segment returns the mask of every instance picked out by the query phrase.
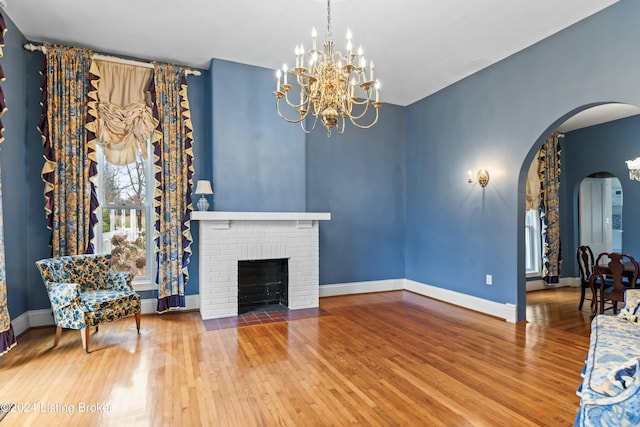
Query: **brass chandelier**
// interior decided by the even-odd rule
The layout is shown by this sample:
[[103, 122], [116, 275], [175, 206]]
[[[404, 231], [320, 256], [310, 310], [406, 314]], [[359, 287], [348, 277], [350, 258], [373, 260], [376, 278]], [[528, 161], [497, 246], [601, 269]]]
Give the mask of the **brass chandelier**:
[[[334, 128], [343, 135], [347, 118], [356, 127], [364, 129], [371, 128], [378, 120], [379, 107], [383, 104], [379, 101], [380, 82], [374, 79], [374, 61], [370, 60], [368, 70], [361, 46], [355, 54], [352, 49], [351, 32], [347, 31], [347, 50], [346, 54], [334, 50], [335, 44], [332, 39], [331, 24], [331, 1], [327, 0], [327, 34], [323, 51], [316, 50], [316, 29], [312, 28], [312, 48], [308, 53], [309, 58], [305, 62], [305, 51], [302, 44], [295, 48], [296, 59], [294, 68], [290, 70], [300, 90], [299, 103], [291, 102], [288, 95], [293, 86], [288, 83], [288, 68], [286, 64], [276, 72], [277, 88], [274, 94], [276, 98], [276, 110], [283, 119], [291, 123], [300, 123], [304, 133], [310, 133], [314, 129], [319, 118], [326, 128], [329, 137]], [[288, 117], [280, 110], [280, 103], [283, 99], [293, 112], [293, 118]], [[305, 120], [310, 113], [314, 116], [313, 124], [308, 130], [305, 126]], [[375, 109], [375, 115], [372, 119], [370, 109]], [[361, 123], [368, 118], [369, 124]], [[371, 99], [375, 89], [375, 100]]]

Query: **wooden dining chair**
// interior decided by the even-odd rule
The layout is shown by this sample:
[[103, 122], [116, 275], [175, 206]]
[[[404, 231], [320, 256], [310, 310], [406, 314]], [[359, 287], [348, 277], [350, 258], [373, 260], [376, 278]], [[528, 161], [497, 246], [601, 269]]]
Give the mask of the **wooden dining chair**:
[[[604, 252], [600, 254], [596, 260], [594, 268], [594, 275], [600, 282], [599, 294], [600, 314], [603, 314], [605, 310], [605, 301], [611, 301], [614, 314], [617, 314], [617, 302], [624, 302], [624, 292], [627, 287], [635, 288], [640, 272], [639, 266], [635, 259], [629, 254], [609, 253]], [[607, 287], [605, 284], [605, 275], [608, 275], [611, 280], [611, 286]], [[600, 265], [601, 261], [608, 256], [609, 262], [605, 265]]]
[[578, 309], [581, 312], [585, 298], [592, 301], [592, 298], [586, 298], [586, 292], [588, 288], [591, 293], [589, 281], [593, 273], [594, 257], [592, 250], [589, 246], [579, 246], [577, 250], [577, 258], [579, 270], [581, 286], [581, 295]]

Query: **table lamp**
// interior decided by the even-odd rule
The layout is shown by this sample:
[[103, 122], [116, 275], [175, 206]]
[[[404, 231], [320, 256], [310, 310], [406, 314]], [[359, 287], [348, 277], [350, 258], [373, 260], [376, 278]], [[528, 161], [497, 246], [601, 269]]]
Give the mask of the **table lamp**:
[[209, 203], [205, 195], [213, 194], [212, 186], [209, 180], [198, 180], [196, 187], [195, 194], [201, 194], [201, 198], [197, 201], [197, 207], [199, 211], [207, 211], [209, 207]]

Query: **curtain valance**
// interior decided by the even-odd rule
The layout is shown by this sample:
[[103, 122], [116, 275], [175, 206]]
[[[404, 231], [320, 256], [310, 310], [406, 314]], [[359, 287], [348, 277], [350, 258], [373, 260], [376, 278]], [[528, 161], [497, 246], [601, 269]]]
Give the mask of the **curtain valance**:
[[154, 118], [148, 88], [153, 70], [141, 67], [100, 60], [92, 60], [90, 72], [93, 76], [92, 83], [94, 89], [90, 91], [89, 113], [96, 119], [87, 124], [87, 128], [96, 135], [96, 143], [102, 146], [105, 155], [108, 161], [116, 165], [126, 165], [134, 162], [139, 151], [145, 159], [147, 156], [146, 143], [159, 122]]

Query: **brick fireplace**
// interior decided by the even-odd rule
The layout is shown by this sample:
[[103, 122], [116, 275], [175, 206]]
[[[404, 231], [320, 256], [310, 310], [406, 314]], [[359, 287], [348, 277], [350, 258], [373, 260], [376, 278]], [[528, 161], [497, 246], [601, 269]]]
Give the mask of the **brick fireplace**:
[[260, 212], [248, 212], [194, 211], [191, 219], [199, 221], [199, 279], [200, 311], [203, 320], [233, 316], [238, 315], [238, 261], [250, 261], [276, 259], [284, 259], [288, 261], [288, 309], [315, 308], [319, 306], [319, 220], [330, 220], [330, 213]]

